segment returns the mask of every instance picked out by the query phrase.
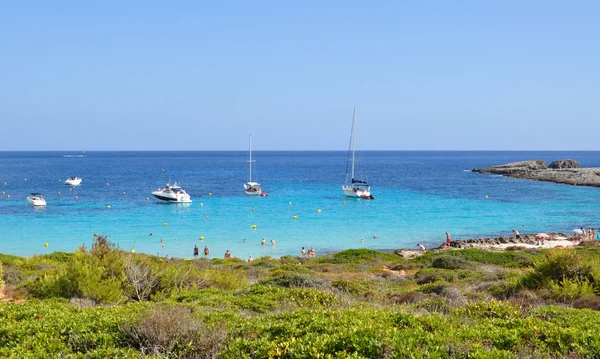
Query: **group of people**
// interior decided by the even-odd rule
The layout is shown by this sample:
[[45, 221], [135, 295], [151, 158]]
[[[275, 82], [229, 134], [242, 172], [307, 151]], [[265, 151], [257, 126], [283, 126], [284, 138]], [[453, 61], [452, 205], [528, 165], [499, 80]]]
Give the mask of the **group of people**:
[[307, 252], [305, 248], [306, 247], [302, 247], [301, 252], [301, 256], [303, 257], [308, 254], [308, 257], [314, 257], [316, 255], [315, 248], [313, 247]]
[[600, 229], [599, 227], [597, 231], [590, 227], [587, 231], [584, 227], [581, 227], [579, 231], [581, 233], [576, 233], [574, 237], [574, 241], [598, 240], [600, 240]]
[[[450, 247], [451, 243], [451, 236], [449, 232], [445, 232], [446, 236], [446, 240], [440, 247], [440, 248], [442, 251], [446, 250]], [[418, 246], [420, 250], [424, 252], [426, 251], [426, 249], [424, 245], [420, 243], [417, 243], [417, 248]]]
[[[193, 254], [195, 257], [199, 255], [199, 247], [196, 245], [194, 245]], [[210, 252], [209, 253], [209, 249], [206, 245], [204, 248], [204, 256], [208, 256]]]

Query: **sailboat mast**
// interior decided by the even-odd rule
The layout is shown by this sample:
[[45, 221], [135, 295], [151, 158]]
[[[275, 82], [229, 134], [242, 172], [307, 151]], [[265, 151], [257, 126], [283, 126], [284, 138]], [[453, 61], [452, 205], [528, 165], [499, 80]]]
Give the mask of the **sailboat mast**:
[[354, 180], [355, 174], [355, 130], [356, 112], [356, 108], [354, 107], [353, 117], [352, 132], [352, 159], [351, 176], [352, 180]]
[[252, 139], [250, 134], [249, 136], [249, 150], [250, 158], [249, 163], [250, 173], [250, 177], [249, 182], [252, 182]]

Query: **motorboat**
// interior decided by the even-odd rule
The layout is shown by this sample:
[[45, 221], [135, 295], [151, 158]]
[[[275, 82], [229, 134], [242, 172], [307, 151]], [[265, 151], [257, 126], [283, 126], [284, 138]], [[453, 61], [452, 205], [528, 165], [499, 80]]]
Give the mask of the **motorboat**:
[[253, 182], [252, 177], [252, 167], [253, 162], [255, 162], [252, 158], [252, 138], [250, 134], [249, 141], [249, 158], [250, 156], [249, 163], [249, 181], [243, 185], [246, 195], [253, 196], [262, 196], [262, 189], [260, 184], [256, 182]]
[[376, 199], [371, 195], [369, 183], [365, 180], [360, 180], [355, 178], [355, 140], [356, 118], [356, 108], [354, 108], [350, 142], [350, 146], [348, 154], [348, 161], [346, 169], [346, 178], [345, 183], [342, 187], [345, 196], [350, 197], [369, 199]]
[[158, 199], [165, 202], [182, 203], [191, 203], [192, 201], [190, 195], [176, 183], [172, 185], [167, 183], [165, 187], [156, 190], [152, 192], [152, 195]]
[[63, 184], [75, 187], [76, 186], [80, 185], [82, 181], [82, 178], [78, 177], [71, 177], [63, 182], [65, 183]]
[[31, 193], [31, 195], [27, 197], [27, 201], [28, 201], [30, 205], [35, 206], [46, 206], [46, 201], [43, 194], [39, 193]]

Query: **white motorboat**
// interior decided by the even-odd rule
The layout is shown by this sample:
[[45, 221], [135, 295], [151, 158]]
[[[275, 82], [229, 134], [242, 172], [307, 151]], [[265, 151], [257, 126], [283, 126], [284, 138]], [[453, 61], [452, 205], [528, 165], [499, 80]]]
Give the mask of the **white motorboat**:
[[[348, 156], [348, 161], [346, 171], [346, 178], [345, 183], [342, 187], [345, 196], [350, 197], [369, 199], [376, 199], [371, 195], [370, 186], [367, 181], [355, 179], [355, 139], [356, 117], [356, 108], [354, 108], [349, 151]], [[350, 174], [349, 172], [348, 163], [351, 163], [350, 168]], [[350, 176], [350, 182], [348, 180]]]
[[30, 205], [35, 206], [46, 206], [46, 201], [43, 194], [39, 193], [31, 193], [31, 195], [27, 197], [27, 201], [28, 201]]
[[253, 196], [261, 196], [262, 194], [262, 189], [260, 184], [256, 182], [253, 182], [252, 177], [252, 163], [255, 162], [252, 158], [252, 139], [250, 134], [249, 139], [249, 154], [250, 158], [248, 162], [249, 162], [249, 180], [248, 182], [244, 184], [244, 187], [246, 195]]
[[63, 182], [65, 183], [63, 184], [75, 187], [76, 186], [80, 185], [82, 181], [82, 178], [78, 177], [71, 177]]
[[172, 185], [167, 183], [165, 187], [152, 192], [152, 195], [158, 199], [165, 202], [180, 203], [191, 203], [192, 201], [190, 195], [184, 190], [176, 183]]

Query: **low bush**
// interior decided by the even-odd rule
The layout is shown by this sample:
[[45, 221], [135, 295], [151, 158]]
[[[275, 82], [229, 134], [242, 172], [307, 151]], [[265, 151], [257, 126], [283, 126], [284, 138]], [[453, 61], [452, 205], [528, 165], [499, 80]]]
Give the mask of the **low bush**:
[[349, 249], [319, 258], [316, 262], [321, 263], [330, 263], [334, 264], [355, 263], [366, 262], [373, 263], [377, 263], [385, 261], [392, 261], [396, 262], [402, 260], [399, 256], [389, 253], [384, 253], [379, 251], [368, 249]]
[[313, 288], [321, 290], [330, 289], [331, 287], [331, 283], [325, 279], [309, 274], [289, 272], [286, 272], [261, 280], [260, 284], [268, 286], [275, 286], [287, 288]]
[[434, 258], [430, 266], [434, 268], [445, 269], [461, 269], [469, 267], [469, 262], [462, 257], [446, 255], [442, 255]]
[[200, 359], [207, 358], [218, 358], [227, 336], [227, 332], [224, 326], [209, 328], [202, 320], [193, 317], [190, 309], [182, 307], [159, 307], [143, 313], [137, 321], [131, 324], [125, 324], [120, 327], [130, 343], [145, 355], [174, 357], [179, 358], [196, 358]]

